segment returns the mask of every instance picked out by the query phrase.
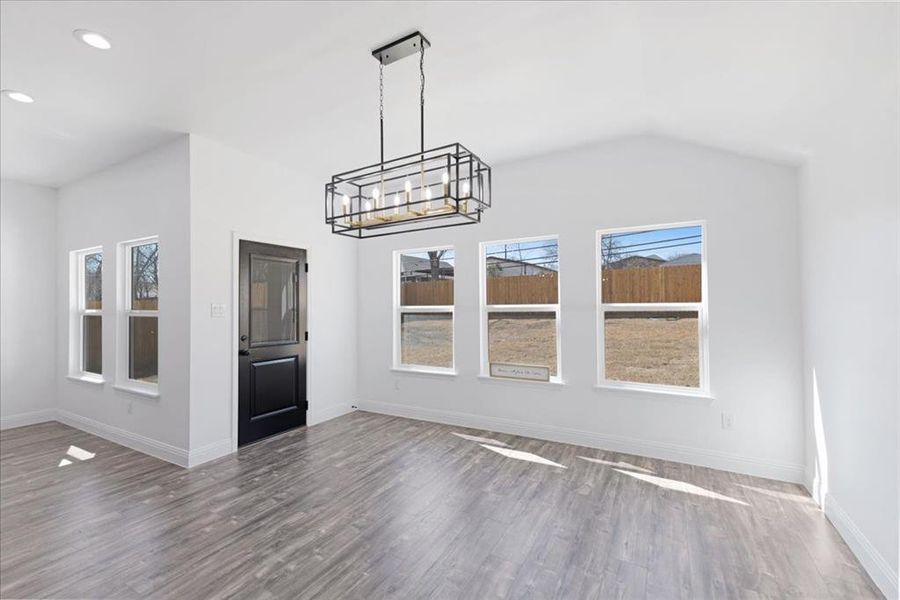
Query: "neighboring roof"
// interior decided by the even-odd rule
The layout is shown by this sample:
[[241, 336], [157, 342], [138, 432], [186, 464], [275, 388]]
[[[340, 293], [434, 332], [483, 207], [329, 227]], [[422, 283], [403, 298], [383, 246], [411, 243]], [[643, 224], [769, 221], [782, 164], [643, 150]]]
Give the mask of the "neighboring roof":
[[701, 264], [701, 253], [690, 253], [688, 254], [681, 255], [665, 262], [662, 266], [667, 266], [690, 265]]
[[665, 263], [665, 261], [659, 257], [643, 256], [634, 255], [636, 256], [629, 256], [613, 262], [608, 265], [609, 268], [617, 269], [628, 268], [641, 268], [658, 267]]
[[[423, 258], [401, 254], [401, 269], [404, 273], [413, 272], [429, 272], [431, 269], [431, 264], [429, 258]], [[454, 267], [449, 262], [441, 260], [439, 263], [439, 268], [443, 270], [446, 269], [451, 269]]]
[[535, 264], [525, 261], [499, 257], [497, 256], [486, 256], [486, 262], [496, 264], [501, 268], [526, 266], [528, 268], [548, 272], [556, 272], [556, 270], [542, 265]]

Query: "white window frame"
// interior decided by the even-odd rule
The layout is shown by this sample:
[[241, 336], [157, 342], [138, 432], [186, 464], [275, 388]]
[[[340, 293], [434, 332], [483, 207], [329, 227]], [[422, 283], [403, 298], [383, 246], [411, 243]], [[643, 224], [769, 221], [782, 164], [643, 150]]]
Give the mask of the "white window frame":
[[[140, 395], [151, 397], [159, 397], [159, 387], [158, 383], [135, 380], [129, 378], [129, 354], [130, 340], [129, 317], [156, 317], [159, 325], [159, 310], [135, 310], [131, 308], [132, 262], [132, 248], [152, 243], [159, 243], [159, 236], [150, 236], [143, 238], [118, 243], [118, 257], [119, 271], [118, 284], [119, 292], [117, 300], [117, 336], [116, 389]], [[159, 367], [159, 351], [157, 358]]]
[[[479, 286], [481, 365], [480, 377], [498, 381], [517, 383], [526, 382], [540, 385], [553, 384], [563, 384], [561, 330], [561, 268], [559, 242], [559, 236], [554, 234], [507, 239], [481, 242], [479, 246]], [[490, 312], [536, 312], [553, 313], [555, 317], [556, 356], [557, 360], [556, 375], [550, 376], [549, 381], [514, 380], [506, 378], [494, 377], [490, 374], [489, 349], [489, 331], [488, 316]], [[486, 250], [488, 246], [501, 244], [524, 243], [553, 240], [557, 243], [557, 261], [560, 266], [557, 272], [557, 304], [533, 304], [491, 305], [487, 304], [487, 281]]]
[[[414, 249], [394, 250], [393, 258], [393, 370], [400, 371], [449, 375], [456, 375], [456, 360], [455, 301], [456, 287], [455, 283], [456, 275], [456, 251], [453, 245], [440, 245]], [[405, 306], [401, 305], [401, 276], [402, 266], [400, 257], [404, 254], [423, 253], [441, 250], [452, 250], [454, 255], [454, 305], [445, 305]], [[402, 337], [401, 333], [402, 317], [403, 313], [429, 313], [450, 314], [451, 318], [452, 352], [452, 367], [443, 367], [402, 363]]]
[[[104, 254], [102, 245], [70, 252], [70, 336], [68, 377], [94, 383], [104, 383], [103, 375], [84, 371], [84, 316], [99, 316], [103, 319], [103, 309], [87, 309], [85, 301], [85, 257], [92, 254]], [[103, 359], [101, 355], [101, 371], [103, 368]], [[101, 287], [102, 285], [103, 271], [101, 271]]]
[[[707, 255], [707, 226], [704, 220], [603, 229], [597, 231], [594, 245], [597, 304], [597, 387], [706, 397], [710, 397], [708, 335], [708, 300]], [[602, 296], [602, 274], [601, 241], [603, 235], [635, 231], [649, 231], [692, 226], [699, 226], [701, 233], [701, 302], [689, 303], [604, 303]], [[659, 312], [696, 312], [698, 317], [699, 387], [694, 387], [636, 382], [629, 382], [605, 379], [605, 315], [609, 312]]]

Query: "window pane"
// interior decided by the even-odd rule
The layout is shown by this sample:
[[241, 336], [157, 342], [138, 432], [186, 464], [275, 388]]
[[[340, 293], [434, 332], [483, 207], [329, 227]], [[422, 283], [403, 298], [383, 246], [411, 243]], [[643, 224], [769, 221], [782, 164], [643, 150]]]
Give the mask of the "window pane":
[[135, 310], [158, 310], [158, 243], [155, 242], [132, 247], [131, 266], [132, 271], [131, 308]]
[[401, 306], [430, 306], [437, 305], [448, 306], [454, 304], [454, 270], [455, 258], [453, 249], [408, 253], [400, 254], [400, 290]]
[[158, 382], [158, 317], [129, 317], [129, 379], [154, 383]]
[[82, 370], [89, 373], [102, 374], [102, 317], [95, 315], [83, 315], [82, 334], [82, 342], [83, 346], [82, 353]]
[[453, 368], [453, 316], [449, 313], [402, 313], [401, 318], [401, 363], [407, 365], [417, 365]]
[[93, 253], [84, 256], [84, 305], [86, 309], [102, 309], [102, 253]]
[[701, 274], [702, 239], [700, 226], [685, 227], [603, 234], [600, 241], [600, 256], [602, 268], [602, 303], [687, 302], [700, 302], [702, 289]]
[[605, 375], [607, 380], [693, 387], [699, 387], [699, 350], [698, 313], [694, 311], [680, 312], [609, 312], [605, 314]]
[[493, 312], [488, 314], [488, 354], [490, 363], [502, 363], [520, 365], [549, 367], [551, 376], [557, 375], [557, 362], [556, 317], [554, 313], [534, 312], [513, 312], [507, 313]]
[[558, 304], [558, 242], [554, 238], [525, 242], [511, 242], [488, 245], [485, 249], [485, 269], [487, 281], [487, 304]]
[[251, 315], [250, 320], [250, 333], [251, 343], [264, 343], [281, 342], [292, 343], [298, 341], [298, 329], [296, 321], [296, 313], [298, 261], [264, 256], [251, 255], [250, 274], [251, 283], [250, 292]]

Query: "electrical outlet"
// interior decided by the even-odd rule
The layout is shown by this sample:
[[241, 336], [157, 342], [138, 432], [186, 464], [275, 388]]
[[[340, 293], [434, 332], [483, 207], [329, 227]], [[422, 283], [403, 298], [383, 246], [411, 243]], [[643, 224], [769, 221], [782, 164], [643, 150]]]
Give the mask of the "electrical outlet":
[[222, 303], [212, 303], [210, 306], [210, 314], [211, 318], [224, 318], [226, 315], [226, 305]]
[[734, 429], [735, 423], [735, 418], [733, 413], [722, 412], [722, 428], [726, 430]]

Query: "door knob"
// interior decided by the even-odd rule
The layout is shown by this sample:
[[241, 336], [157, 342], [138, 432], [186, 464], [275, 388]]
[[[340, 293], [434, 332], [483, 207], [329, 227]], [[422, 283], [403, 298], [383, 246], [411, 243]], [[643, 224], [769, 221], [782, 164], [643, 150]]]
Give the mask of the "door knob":
[[246, 341], [247, 339], [247, 335], [241, 335], [240, 337], [240, 341]]
[[243, 349], [239, 350], [239, 355], [244, 356], [248, 356], [250, 355], [250, 351], [246, 349]]

